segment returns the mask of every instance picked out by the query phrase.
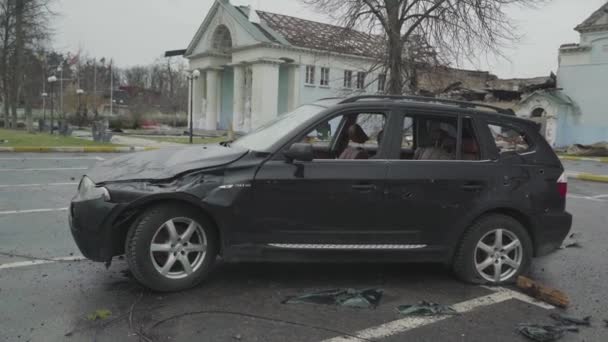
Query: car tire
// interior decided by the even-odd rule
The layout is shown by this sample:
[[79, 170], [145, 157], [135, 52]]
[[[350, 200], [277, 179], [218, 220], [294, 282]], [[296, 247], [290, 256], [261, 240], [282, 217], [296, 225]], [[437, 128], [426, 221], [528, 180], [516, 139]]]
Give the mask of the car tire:
[[[453, 263], [453, 270], [457, 277], [466, 282], [477, 284], [498, 285], [512, 283], [516, 280], [518, 276], [527, 271], [531, 264], [533, 253], [533, 246], [530, 236], [520, 222], [509, 216], [494, 214], [480, 218], [466, 231], [457, 249]], [[501, 244], [496, 244], [499, 239]]]
[[160, 204], [147, 209], [139, 217], [130, 228], [125, 243], [126, 260], [135, 279], [145, 286], [153, 290], [161, 292], [173, 292], [189, 289], [201, 283], [208, 274], [214, 263], [218, 253], [218, 241], [216, 228], [210, 220], [198, 210], [186, 206], [173, 204]]

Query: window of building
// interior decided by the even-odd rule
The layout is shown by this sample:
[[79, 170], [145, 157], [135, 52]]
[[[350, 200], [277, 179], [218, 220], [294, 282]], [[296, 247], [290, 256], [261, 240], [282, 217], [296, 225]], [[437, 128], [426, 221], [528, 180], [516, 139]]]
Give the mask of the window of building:
[[225, 53], [232, 48], [232, 41], [230, 32], [228, 28], [223, 25], [218, 26], [213, 35], [212, 42], [212, 47], [220, 52]]
[[384, 92], [386, 87], [386, 76], [385, 74], [381, 74], [379, 75], [378, 76], [378, 92]]
[[344, 73], [344, 88], [351, 89], [352, 87], [352, 71], [348, 70], [345, 70]]
[[364, 72], [358, 72], [357, 75], [357, 89], [364, 89], [365, 87], [365, 83], [366, 73]]
[[330, 69], [325, 67], [322, 67], [321, 70], [321, 74], [320, 85], [323, 86], [329, 86]]
[[315, 83], [315, 73], [316, 69], [315, 66], [308, 65], [310, 66], [306, 66], [306, 74], [305, 83], [310, 85], [314, 85]]
[[530, 151], [531, 145], [525, 134], [511, 127], [499, 125], [500, 124], [490, 124], [489, 127], [499, 153], [511, 152], [524, 153]]

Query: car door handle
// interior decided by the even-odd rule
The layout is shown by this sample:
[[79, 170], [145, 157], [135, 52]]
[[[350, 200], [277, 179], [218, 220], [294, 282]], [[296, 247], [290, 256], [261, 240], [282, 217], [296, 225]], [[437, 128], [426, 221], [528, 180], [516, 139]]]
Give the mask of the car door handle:
[[461, 185], [461, 189], [465, 191], [469, 191], [473, 192], [476, 191], [480, 191], [483, 189], [483, 185], [479, 184], [472, 183], [470, 184], [466, 184], [462, 186]]
[[368, 192], [376, 190], [376, 185], [372, 184], [355, 184], [357, 185], [352, 185], [352, 189], [357, 191], [364, 192]]

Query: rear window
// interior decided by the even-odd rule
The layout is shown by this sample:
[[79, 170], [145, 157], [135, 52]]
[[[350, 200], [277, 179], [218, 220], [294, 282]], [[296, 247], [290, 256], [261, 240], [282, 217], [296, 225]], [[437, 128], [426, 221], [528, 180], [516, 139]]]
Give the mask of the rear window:
[[499, 153], [513, 152], [520, 153], [530, 152], [532, 145], [529, 139], [524, 132], [511, 126], [496, 124], [489, 124], [488, 126], [494, 140]]

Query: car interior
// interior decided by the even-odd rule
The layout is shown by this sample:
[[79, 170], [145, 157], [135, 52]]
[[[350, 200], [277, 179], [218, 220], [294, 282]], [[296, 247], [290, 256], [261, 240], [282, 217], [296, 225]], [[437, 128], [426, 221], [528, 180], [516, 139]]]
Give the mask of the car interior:
[[[376, 159], [385, 137], [386, 116], [381, 113], [356, 113], [337, 117], [319, 125], [303, 138], [301, 142], [313, 145], [314, 159], [366, 160], [367, 159]], [[413, 117], [405, 117], [404, 124], [400, 160], [457, 160], [457, 119], [449, 117]], [[462, 160], [480, 160], [480, 155], [479, 145], [470, 119], [463, 120], [462, 155]]]

